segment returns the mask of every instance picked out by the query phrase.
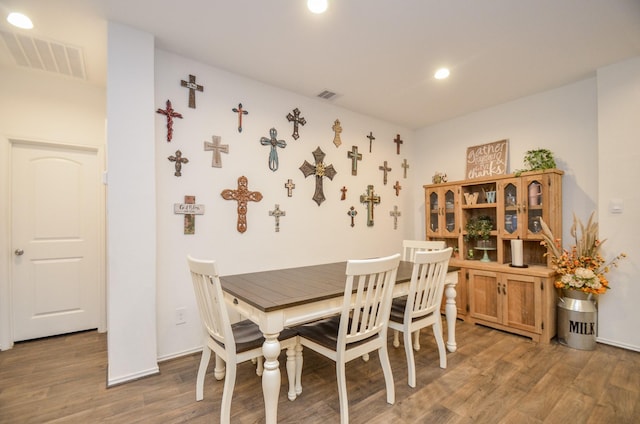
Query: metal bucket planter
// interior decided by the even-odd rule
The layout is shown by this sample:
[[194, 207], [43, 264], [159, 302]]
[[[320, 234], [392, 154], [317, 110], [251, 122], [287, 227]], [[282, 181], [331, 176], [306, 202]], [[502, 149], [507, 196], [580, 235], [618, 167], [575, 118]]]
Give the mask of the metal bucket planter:
[[557, 338], [560, 343], [579, 350], [594, 350], [596, 346], [597, 316], [597, 305], [592, 295], [578, 290], [562, 290], [562, 295], [559, 299], [557, 307]]

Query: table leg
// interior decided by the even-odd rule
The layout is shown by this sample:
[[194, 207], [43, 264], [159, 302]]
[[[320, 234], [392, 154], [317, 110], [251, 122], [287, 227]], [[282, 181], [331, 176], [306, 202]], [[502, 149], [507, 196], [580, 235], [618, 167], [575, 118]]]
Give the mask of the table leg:
[[262, 381], [262, 385], [265, 407], [265, 422], [268, 424], [277, 424], [277, 410], [281, 379], [278, 357], [281, 350], [280, 343], [277, 338], [279, 333], [272, 333], [270, 334], [264, 334], [265, 340], [262, 348], [264, 359]]
[[455, 338], [455, 328], [457, 316], [456, 295], [455, 287], [457, 282], [453, 283], [446, 283], [445, 294], [446, 297], [445, 314], [447, 322], [448, 334], [446, 345], [448, 350], [451, 352], [455, 352], [457, 348], [457, 344]]

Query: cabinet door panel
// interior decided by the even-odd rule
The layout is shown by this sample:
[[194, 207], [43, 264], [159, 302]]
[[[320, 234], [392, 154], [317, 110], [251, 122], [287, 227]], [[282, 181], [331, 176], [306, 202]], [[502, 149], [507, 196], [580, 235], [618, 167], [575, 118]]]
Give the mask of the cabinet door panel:
[[496, 273], [476, 270], [470, 270], [469, 275], [467, 295], [469, 299], [470, 309], [470, 315], [474, 318], [480, 319], [491, 322], [500, 322], [502, 319], [502, 310], [499, 297], [499, 292], [500, 288], [498, 278]]
[[502, 283], [505, 291], [504, 295], [506, 321], [505, 324], [511, 327], [533, 332], [540, 333], [541, 290], [539, 281], [533, 277], [522, 275], [503, 274], [502, 279]]

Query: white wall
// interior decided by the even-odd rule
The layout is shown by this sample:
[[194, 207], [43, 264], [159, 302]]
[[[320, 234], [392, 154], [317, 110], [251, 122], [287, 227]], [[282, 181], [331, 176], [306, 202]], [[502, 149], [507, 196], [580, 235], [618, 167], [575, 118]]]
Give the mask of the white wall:
[[[10, 139], [31, 140], [45, 142], [92, 146], [98, 147], [98, 154], [101, 159], [104, 155], [106, 106], [104, 89], [68, 78], [63, 78], [43, 72], [20, 69], [2, 69], [0, 81], [0, 187], [0, 198], [3, 205], [9, 205], [11, 201], [10, 196]], [[0, 211], [0, 241], [4, 254], [0, 256], [0, 350], [9, 349], [13, 344], [11, 335], [10, 312], [11, 261], [14, 257], [11, 242], [11, 225], [10, 208], [2, 207]], [[102, 275], [104, 270], [96, 270]]]
[[[428, 182], [436, 171], [447, 172], [450, 181], [464, 179], [466, 147], [509, 138], [509, 172], [524, 168], [523, 157], [528, 149], [547, 148], [554, 152], [558, 168], [566, 172], [563, 178], [563, 240], [571, 240], [569, 233], [574, 212], [585, 221], [593, 210], [599, 211], [602, 238], [609, 238], [605, 251], [615, 253], [624, 250], [631, 256], [610, 276], [614, 288], [601, 298], [603, 304], [599, 314], [599, 341], [640, 350], [637, 328], [638, 319], [637, 304], [639, 285], [631, 285], [631, 273], [636, 269], [640, 252], [630, 236], [624, 237], [624, 233], [634, 228], [632, 220], [638, 216], [638, 198], [632, 187], [638, 177], [638, 118], [630, 116], [638, 111], [638, 73], [637, 60], [599, 72], [597, 80], [593, 78], [487, 109], [420, 130], [416, 134], [416, 156], [424, 159], [424, 166], [414, 178]], [[424, 235], [424, 195], [420, 187], [415, 187], [415, 209], [421, 208], [421, 213], [416, 215], [415, 225]], [[608, 201], [614, 197], [625, 200], [625, 214], [615, 217], [608, 214]], [[598, 124], [603, 127], [598, 141]]]
[[[159, 50], [156, 54], [155, 107], [164, 109], [167, 98], [184, 119], [174, 118], [173, 142], [166, 142], [166, 117], [157, 113], [155, 117], [157, 220], [158, 353], [162, 359], [199, 349], [202, 343], [202, 333], [186, 262], [186, 255], [216, 259], [222, 275], [391, 254], [400, 251], [401, 240], [414, 235], [411, 187], [416, 167], [412, 131], [335, 107], [329, 102], [307, 98]], [[247, 230], [243, 235], [236, 230], [237, 203], [221, 198], [222, 189], [237, 189], [237, 178], [247, 176], [250, 190], [262, 192], [263, 201], [248, 203]], [[326, 155], [325, 164], [334, 166], [338, 174], [331, 180], [325, 178], [323, 183], [326, 200], [319, 206], [313, 200], [315, 177], [305, 178], [299, 168], [305, 160], [314, 164], [313, 151], [319, 146]], [[196, 216], [195, 235], [183, 235], [183, 215], [173, 214], [173, 204], [183, 202], [185, 195], [196, 195], [196, 203], [205, 205], [205, 215]], [[271, 127], [276, 128], [279, 140], [286, 140], [286, 148], [278, 148], [279, 168], [274, 172], [268, 168], [269, 147], [260, 145], [260, 137], [268, 137]], [[222, 168], [211, 167], [212, 152], [203, 150], [204, 141], [211, 141], [212, 135], [222, 136], [221, 143], [229, 145], [229, 154], [222, 154]], [[374, 208], [374, 227], [366, 226], [366, 207], [358, 201], [371, 183], [382, 202]], [[187, 107], [188, 91], [179, 84], [190, 74], [195, 75], [205, 91], [196, 93], [196, 110]], [[297, 106], [308, 123], [299, 128], [300, 139], [296, 140], [291, 136], [293, 127], [285, 116]], [[190, 162], [182, 166], [182, 177], [174, 176], [174, 164], [166, 159], [179, 149]], [[364, 158], [358, 162], [357, 176], [351, 176], [351, 161], [346, 154], [355, 145]], [[250, 112], [243, 119], [243, 132], [237, 131], [237, 115], [231, 110], [240, 103]], [[277, 203], [287, 214], [280, 218], [280, 231], [275, 233], [275, 220], [268, 213]], [[342, 145], [335, 147], [332, 127], [336, 119], [340, 119]], [[177, 308], [186, 308], [187, 324], [175, 325]], [[396, 230], [389, 214], [395, 204], [401, 212]], [[387, 185], [383, 185], [383, 174], [378, 168], [386, 160], [390, 169]], [[353, 229], [347, 213], [351, 205], [358, 211]], [[284, 184], [291, 178], [295, 185], [292, 197], [288, 197]], [[398, 155], [393, 140], [399, 133], [404, 142]], [[405, 157], [410, 165], [406, 180], [400, 165]], [[370, 154], [367, 135], [371, 130], [376, 138]], [[392, 187], [397, 180], [403, 188], [397, 197]], [[347, 188], [346, 200], [340, 200], [342, 186]]]
[[107, 250], [108, 270], [108, 370], [107, 383], [111, 385], [157, 372], [156, 313], [156, 205], [154, 117], [154, 40], [152, 36], [119, 24], [108, 23], [108, 82], [107, 95], [108, 133], [107, 166], [108, 176], [107, 205], [108, 246]]
[[[640, 351], [640, 332], [637, 327], [640, 322], [640, 309], [637, 304], [640, 297], [640, 285], [638, 281], [640, 258], [638, 220], [640, 213], [640, 195], [636, 187], [640, 177], [640, 147], [638, 142], [640, 135], [640, 57], [598, 70], [598, 125], [599, 147], [597, 152], [600, 170], [599, 187], [600, 194], [599, 211], [600, 234], [607, 240], [602, 249], [605, 257], [610, 258], [624, 251], [630, 256], [608, 275], [612, 288], [600, 301], [598, 329], [598, 340]], [[611, 202], [623, 204], [623, 212], [619, 214], [611, 213], [610, 208]]]

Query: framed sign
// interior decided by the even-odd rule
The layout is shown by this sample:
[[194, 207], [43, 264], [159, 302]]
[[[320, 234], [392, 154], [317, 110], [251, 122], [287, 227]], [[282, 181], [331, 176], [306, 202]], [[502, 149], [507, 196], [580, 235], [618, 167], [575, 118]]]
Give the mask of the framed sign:
[[507, 173], [508, 147], [508, 140], [504, 139], [496, 142], [474, 146], [467, 148], [466, 161], [466, 179], [471, 179], [496, 175], [502, 175]]

